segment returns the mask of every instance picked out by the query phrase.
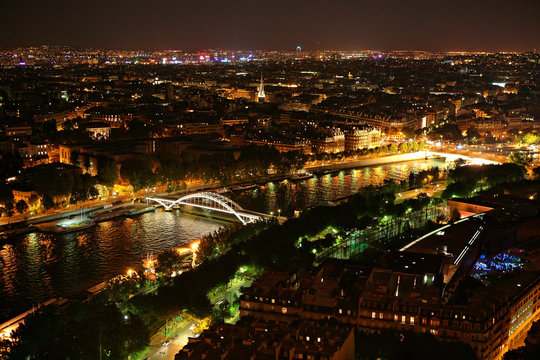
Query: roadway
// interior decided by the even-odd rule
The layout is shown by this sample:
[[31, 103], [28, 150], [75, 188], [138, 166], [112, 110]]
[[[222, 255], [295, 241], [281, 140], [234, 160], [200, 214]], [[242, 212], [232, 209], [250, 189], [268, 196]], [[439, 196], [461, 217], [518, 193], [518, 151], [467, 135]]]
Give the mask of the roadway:
[[[317, 172], [334, 171], [346, 169], [380, 165], [422, 159], [428, 156], [440, 156], [458, 158], [459, 157], [477, 162], [481, 159], [489, 160], [487, 162], [504, 162], [507, 158], [499, 151], [503, 151], [495, 147], [484, 146], [480, 147], [469, 146], [459, 150], [454, 145], [447, 145], [440, 147], [433, 147], [432, 150], [378, 157], [377, 156], [361, 159], [336, 160], [332, 162], [328, 162], [320, 161], [307, 164], [304, 169], [308, 171]], [[172, 195], [172, 193], [165, 193], [167, 186], [163, 185], [148, 189], [144, 189], [134, 194], [123, 194], [103, 200], [98, 199], [81, 202], [62, 209], [51, 209], [44, 213], [28, 216], [29, 215], [14, 214], [11, 218], [0, 217], [0, 226], [12, 223], [27, 221], [27, 223], [36, 223], [54, 220], [74, 214], [82, 208], [90, 209], [101, 207], [107, 204], [119, 201], [125, 202], [130, 200], [135, 197], [139, 197], [167, 195]], [[220, 188], [219, 183], [206, 184], [202, 181], [189, 181], [186, 189], [173, 193], [176, 194], [185, 194], [193, 192], [215, 189]], [[268, 176], [267, 181], [272, 181], [278, 179], [274, 176]], [[278, 177], [285, 179], [286, 177]]]
[[[170, 331], [165, 335], [164, 327], [160, 328], [155, 334], [151, 336], [149, 350], [140, 358], [151, 360], [174, 360], [175, 355], [188, 343], [190, 337], [196, 336], [193, 332], [194, 319], [190, 317], [168, 325]], [[223, 291], [216, 293], [208, 299], [214, 304], [224, 298], [230, 302], [235, 295], [240, 296], [240, 287], [248, 286], [252, 283], [253, 279], [248, 278], [243, 280], [235, 281]], [[236, 316], [230, 321], [234, 321], [238, 318]], [[167, 345], [162, 345], [167, 342]]]
[[418, 152], [384, 156], [379, 156], [369, 157], [357, 160], [358, 159], [323, 161], [313, 162], [303, 168], [310, 172], [338, 171], [348, 169], [382, 165], [387, 164], [395, 163], [425, 159], [429, 154], [424, 151], [418, 151]]
[[424, 193], [431, 197], [435, 197], [439, 196], [444, 191], [445, 187], [445, 181], [441, 181], [437, 182], [428, 184], [421, 188], [406, 191], [396, 194], [396, 202], [401, 202], [405, 200], [412, 199], [416, 198], [419, 194]]

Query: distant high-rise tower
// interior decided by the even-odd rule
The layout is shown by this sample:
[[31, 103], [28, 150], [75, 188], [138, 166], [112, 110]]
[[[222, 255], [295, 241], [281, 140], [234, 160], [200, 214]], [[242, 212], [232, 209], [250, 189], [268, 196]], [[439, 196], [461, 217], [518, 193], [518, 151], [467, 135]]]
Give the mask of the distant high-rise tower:
[[266, 97], [264, 90], [264, 88], [263, 77], [261, 73], [261, 78], [259, 88], [258, 87], [257, 101], [264, 102]]

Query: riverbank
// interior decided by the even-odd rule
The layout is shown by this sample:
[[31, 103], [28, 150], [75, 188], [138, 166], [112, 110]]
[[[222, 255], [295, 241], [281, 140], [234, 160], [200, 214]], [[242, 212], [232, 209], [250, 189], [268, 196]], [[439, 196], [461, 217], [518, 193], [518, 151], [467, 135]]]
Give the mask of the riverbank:
[[306, 170], [313, 173], [326, 173], [358, 168], [383, 165], [425, 159], [431, 158], [434, 156], [430, 152], [424, 151], [419, 151], [417, 152], [394, 155], [350, 161], [346, 161], [308, 167], [303, 168]]
[[[124, 216], [101, 222], [92, 228], [84, 231], [65, 234], [43, 234], [39, 232], [17, 237], [0, 248], [0, 274], [4, 280], [0, 284], [0, 291], [7, 295], [2, 301], [0, 314], [5, 319], [31, 308], [33, 304], [55, 297], [69, 297], [87, 288], [120, 274], [125, 274], [128, 269], [135, 269], [148, 254], [157, 254], [167, 249], [186, 246], [190, 242], [217, 230], [225, 223], [179, 211], [166, 212], [158, 208], [155, 212], [143, 214], [135, 218], [128, 218]], [[417, 172], [436, 166], [440, 167], [445, 164], [438, 160], [421, 160], [400, 164], [377, 166], [314, 177], [303, 181], [286, 181], [266, 183], [257, 189], [232, 192], [225, 195], [246, 209], [291, 217], [308, 209], [323, 205], [328, 205], [331, 200], [357, 193], [363, 186], [382, 185], [386, 179], [406, 180], [411, 172]]]
[[[409, 153], [362, 159], [358, 160], [337, 162], [313, 166], [305, 166], [302, 170], [316, 174], [325, 174], [337, 172], [344, 170], [355, 169], [374, 166], [393, 164], [397, 163], [421, 160], [432, 158], [444, 158], [443, 153], [434, 154], [424, 151]], [[232, 184], [226, 187], [229, 191], [232, 187], [254, 185], [262, 185], [273, 182], [279, 182], [291, 179], [296, 175], [292, 173], [285, 175], [270, 175], [264, 178], [250, 182], [244, 182]], [[222, 189], [224, 188], [221, 184], [215, 183], [213, 184], [201, 185], [171, 192], [167, 192], [153, 193], [152, 196], [182, 195], [198, 191], [205, 191]]]
[[[0, 234], [4, 234], [7, 236], [18, 235], [22, 235], [32, 231], [28, 226], [62, 219], [78, 214], [83, 207], [86, 212], [93, 212], [103, 209], [108, 205], [119, 202], [123, 204], [129, 203], [133, 198], [123, 195], [103, 201], [92, 201], [89, 206], [80, 206], [75, 209], [58, 209], [52, 210], [45, 214], [40, 214], [29, 217], [24, 217], [15, 215], [10, 219], [4, 219], [0, 221]], [[303, 169], [307, 171], [318, 174], [323, 174], [350, 169], [390, 164], [424, 159], [428, 157], [444, 155], [440, 153], [434, 155], [430, 152], [422, 151], [418, 152], [394, 155], [350, 161], [313, 166], [307, 166]], [[185, 189], [172, 192], [164, 192], [156, 193], [152, 192], [152, 196], [179, 195], [200, 191], [218, 190], [223, 186], [217, 183], [192, 186], [189, 186]], [[293, 178], [294, 174], [288, 174], [286, 175], [270, 175], [262, 179], [249, 183], [243, 182], [234, 184], [230, 186], [255, 185], [262, 185], [271, 182], [277, 182]]]

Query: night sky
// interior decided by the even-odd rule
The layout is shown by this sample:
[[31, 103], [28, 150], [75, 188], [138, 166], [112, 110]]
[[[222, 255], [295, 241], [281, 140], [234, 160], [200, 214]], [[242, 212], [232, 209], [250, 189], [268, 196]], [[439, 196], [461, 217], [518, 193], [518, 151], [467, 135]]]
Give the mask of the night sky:
[[276, 0], [71, 0], [0, 0], [0, 47], [9, 47], [46, 44], [125, 49], [189, 49], [216, 48], [253, 49], [293, 49], [297, 44], [308, 50], [332, 49], [353, 50], [370, 49], [467, 50], [483, 50], [494, 51], [505, 50], [522, 51], [540, 49], [540, 0]]

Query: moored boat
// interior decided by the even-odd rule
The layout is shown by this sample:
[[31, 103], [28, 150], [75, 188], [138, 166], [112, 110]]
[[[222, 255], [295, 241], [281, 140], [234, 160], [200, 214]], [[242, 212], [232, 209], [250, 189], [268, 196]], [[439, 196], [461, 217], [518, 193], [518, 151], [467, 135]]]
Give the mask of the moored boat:
[[156, 207], [154, 206], [149, 206], [151, 207], [147, 207], [140, 209], [133, 209], [125, 213], [125, 216], [130, 217], [136, 216], [142, 214], [155, 211]]
[[311, 173], [298, 173], [300, 174], [295, 174], [289, 179], [292, 181], [299, 181], [308, 179], [313, 177], [314, 175]]
[[227, 188], [222, 188], [214, 190], [214, 192], [219, 194], [223, 194], [231, 192], [231, 190]]
[[255, 184], [252, 184], [248, 185], [244, 185], [234, 186], [230, 188], [233, 191], [240, 191], [249, 190], [257, 188], [257, 185]]
[[53, 228], [53, 232], [62, 234], [65, 233], [69, 233], [79, 231], [90, 228], [96, 225], [95, 221], [91, 219], [86, 220], [81, 222], [62, 225], [58, 225], [58, 224]]

